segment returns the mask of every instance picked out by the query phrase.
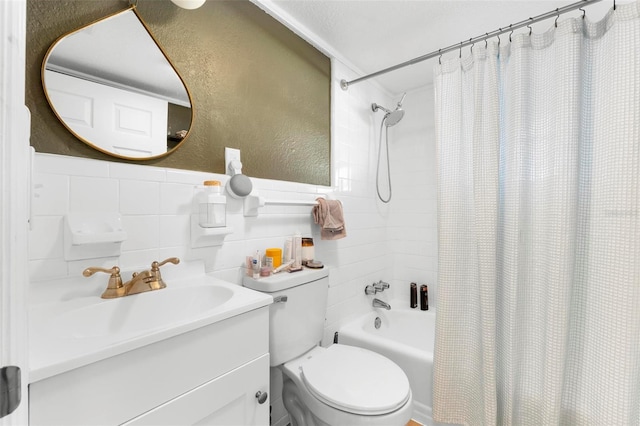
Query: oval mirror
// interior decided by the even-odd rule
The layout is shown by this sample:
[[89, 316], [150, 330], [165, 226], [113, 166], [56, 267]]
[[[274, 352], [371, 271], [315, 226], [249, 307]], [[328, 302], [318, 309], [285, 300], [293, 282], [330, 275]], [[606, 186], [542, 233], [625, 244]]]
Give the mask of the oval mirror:
[[62, 36], [49, 48], [42, 65], [42, 81], [46, 97], [55, 114], [69, 131], [82, 141], [102, 152], [121, 158], [138, 160], [151, 159], [166, 155], [180, 146], [186, 139], [191, 127], [193, 116], [191, 96], [183, 81], [136, 11], [134, 6]]

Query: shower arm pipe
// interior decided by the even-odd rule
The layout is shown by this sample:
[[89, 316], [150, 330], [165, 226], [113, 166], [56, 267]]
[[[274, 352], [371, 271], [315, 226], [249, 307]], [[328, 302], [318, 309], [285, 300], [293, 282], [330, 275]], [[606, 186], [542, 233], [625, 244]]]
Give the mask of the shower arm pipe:
[[552, 18], [573, 10], [578, 9], [590, 4], [602, 1], [603, 0], [582, 0], [527, 19], [493, 31], [450, 46], [415, 58], [407, 61], [349, 81], [342, 79], [340, 83], [341, 88], [346, 91], [353, 84], [402, 68], [433, 58], [440, 56], [444, 54], [498, 36], [507, 32], [511, 32], [517, 29], [525, 27], [537, 22]]

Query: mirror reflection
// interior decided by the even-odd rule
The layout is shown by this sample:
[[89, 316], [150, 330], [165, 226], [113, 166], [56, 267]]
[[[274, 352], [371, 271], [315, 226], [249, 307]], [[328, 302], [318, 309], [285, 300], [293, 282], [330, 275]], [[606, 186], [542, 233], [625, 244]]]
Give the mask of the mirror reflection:
[[67, 129], [82, 141], [103, 152], [125, 159], [150, 159], [166, 155], [185, 141], [190, 129], [193, 116], [190, 94], [182, 80], [133, 7], [103, 19], [64, 36], [54, 43], [45, 57], [42, 69], [42, 78], [44, 90], [52, 109]]

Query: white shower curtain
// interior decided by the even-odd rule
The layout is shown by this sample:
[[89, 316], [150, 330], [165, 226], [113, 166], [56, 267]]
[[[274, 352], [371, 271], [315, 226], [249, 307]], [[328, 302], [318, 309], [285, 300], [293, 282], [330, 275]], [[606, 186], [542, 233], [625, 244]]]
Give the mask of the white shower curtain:
[[619, 5], [597, 24], [579, 18], [562, 20], [544, 34], [517, 34], [510, 44], [504, 35], [501, 44], [476, 45], [470, 58], [446, 61], [435, 67], [436, 134], [438, 151], [439, 271], [434, 377], [434, 420], [473, 425], [579, 425], [616, 426], [640, 424], [640, 2]]

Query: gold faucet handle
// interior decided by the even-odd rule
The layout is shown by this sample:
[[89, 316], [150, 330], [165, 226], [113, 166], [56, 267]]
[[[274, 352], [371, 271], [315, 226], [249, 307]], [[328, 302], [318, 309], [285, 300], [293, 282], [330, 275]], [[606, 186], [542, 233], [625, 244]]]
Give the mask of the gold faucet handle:
[[158, 284], [159, 288], [164, 288], [167, 286], [162, 279], [160, 271], [160, 267], [168, 263], [179, 264], [180, 260], [176, 257], [172, 257], [167, 259], [166, 259], [161, 262], [156, 261], [152, 262], [151, 267], [151, 274], [155, 277]]
[[172, 263], [176, 265], [180, 262], [179, 258], [175, 257], [171, 257], [171, 258], [166, 259], [161, 262], [156, 261], [152, 262], [151, 266], [151, 270], [155, 272], [159, 271], [159, 268], [167, 263]]
[[90, 277], [97, 272], [103, 272], [107, 274], [112, 274], [109, 278], [109, 286], [110, 288], [113, 280], [114, 285], [119, 283], [118, 287], [122, 287], [122, 279], [120, 276], [120, 269], [116, 265], [112, 268], [108, 269], [104, 268], [101, 268], [97, 266], [92, 266], [82, 271], [82, 275], [86, 277]]
[[110, 289], [116, 289], [124, 287], [122, 281], [120, 274], [120, 267], [114, 266], [109, 269], [98, 267], [90, 267], [85, 269], [82, 274], [86, 277], [89, 277], [98, 272], [108, 273], [112, 275], [110, 276], [107, 288]]

